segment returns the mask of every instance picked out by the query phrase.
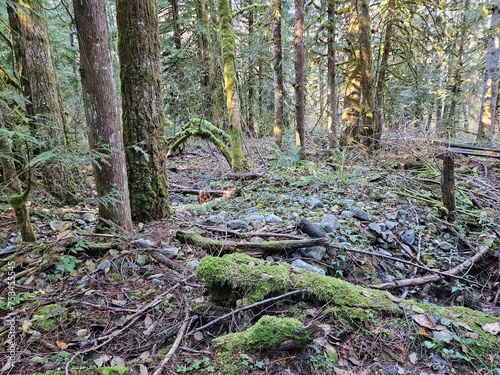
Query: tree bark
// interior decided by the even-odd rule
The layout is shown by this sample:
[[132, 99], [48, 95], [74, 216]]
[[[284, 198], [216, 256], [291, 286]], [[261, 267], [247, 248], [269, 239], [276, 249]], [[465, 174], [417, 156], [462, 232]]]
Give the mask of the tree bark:
[[337, 102], [335, 68], [336, 60], [335, 51], [335, 33], [336, 29], [335, 16], [335, 10], [336, 0], [328, 0], [327, 6], [328, 20], [327, 54], [327, 123], [329, 147], [333, 148], [337, 147], [337, 133], [338, 119], [336, 106]]
[[81, 67], [81, 76], [85, 113], [87, 123], [89, 144], [90, 148], [94, 154], [100, 153], [103, 157], [93, 159], [93, 170], [99, 202], [99, 214], [101, 218], [113, 222], [126, 230], [131, 230], [132, 226], [125, 158], [124, 151], [113, 70], [105, 4], [104, 0], [73, 0], [75, 20], [78, 33]]
[[156, 0], [117, 0], [118, 49], [120, 60], [120, 70], [124, 140], [132, 216], [134, 220], [144, 221], [169, 217], [168, 186], [166, 171], [167, 146], [159, 138], [164, 134], [164, 120], [160, 70], [160, 44]]
[[487, 46], [487, 53], [485, 67], [485, 74], [484, 79], [478, 130], [477, 137], [477, 141], [491, 141], [493, 137], [493, 122], [495, 115], [499, 81], [500, 49], [500, 35], [497, 30], [500, 23], [500, 0], [492, 1], [492, 13], [490, 27], [490, 33]]
[[302, 158], [305, 145], [305, 121], [304, 82], [304, 46], [303, 39], [304, 25], [303, 0], [295, 0], [295, 102], [295, 106], [296, 112], [295, 116], [296, 122], [296, 147], [299, 148]]
[[453, 153], [448, 153], [444, 155], [443, 164], [443, 168], [441, 178], [441, 183], [442, 199], [444, 207], [447, 209], [447, 221], [451, 223], [456, 221], [457, 217], [455, 197], [455, 187], [454, 164], [454, 157]]
[[[23, 94], [28, 100], [26, 107], [27, 113], [31, 117], [30, 125], [41, 145], [36, 153], [49, 152], [58, 146], [65, 149], [68, 143], [65, 118], [59, 82], [55, 65], [53, 59], [53, 50], [49, 39], [46, 12], [41, 2], [30, 2], [19, 0], [14, 0], [15, 5], [7, 3], [7, 7], [18, 71], [21, 78], [21, 85]], [[72, 173], [68, 167], [56, 154], [52, 160], [42, 165], [42, 172], [43, 182], [47, 191], [62, 204], [74, 204], [78, 202], [77, 187], [75, 180], [75, 172]]]
[[241, 114], [239, 97], [237, 87], [237, 81], [235, 63], [235, 38], [232, 23], [232, 17], [229, 0], [219, 0], [219, 13], [221, 25], [222, 51], [224, 87], [224, 91], [229, 118], [229, 122], [231, 138], [232, 166], [231, 165], [232, 172], [243, 172], [249, 169], [248, 163], [243, 153], [243, 136], [241, 122]]
[[[176, 49], [179, 50], [182, 48], [181, 37], [181, 30], [179, 20], [179, 4], [178, 0], [171, 0], [172, 10], [172, 16], [174, 40], [174, 44]], [[155, 10], [156, 8], [156, 3], [155, 5]]]
[[274, 126], [273, 131], [274, 135], [273, 140], [281, 148], [284, 128], [284, 96], [283, 69], [282, 64], [283, 56], [282, 47], [281, 24], [282, 11], [281, 8], [281, 0], [272, 0], [271, 4], [273, 16], [272, 20], [273, 40], [273, 62], [274, 96]]

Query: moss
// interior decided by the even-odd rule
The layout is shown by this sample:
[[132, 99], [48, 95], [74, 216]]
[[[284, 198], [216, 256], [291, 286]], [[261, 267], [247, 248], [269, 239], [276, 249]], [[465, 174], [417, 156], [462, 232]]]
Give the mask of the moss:
[[[72, 370], [71, 373], [73, 375], [123, 375], [128, 373], [129, 369], [122, 367], [105, 367], [99, 368], [92, 366], [86, 369]], [[38, 373], [35, 375], [65, 375], [66, 373], [65, 371], [55, 370], [51, 370], [42, 373]]]
[[244, 332], [234, 333], [219, 337], [213, 340], [212, 343], [215, 347], [220, 347], [229, 352], [236, 352], [240, 351], [247, 352], [258, 352], [263, 350], [274, 349], [278, 348], [281, 343], [290, 339], [307, 340], [311, 339], [305, 335], [299, 334], [299, 330], [302, 326], [302, 322], [293, 318], [281, 318], [270, 316], [263, 316], [256, 324]]
[[57, 304], [51, 304], [41, 308], [38, 312], [34, 317], [35, 319], [32, 325], [43, 333], [47, 333], [55, 330], [60, 322], [64, 322], [68, 320], [67, 310], [59, 305]]

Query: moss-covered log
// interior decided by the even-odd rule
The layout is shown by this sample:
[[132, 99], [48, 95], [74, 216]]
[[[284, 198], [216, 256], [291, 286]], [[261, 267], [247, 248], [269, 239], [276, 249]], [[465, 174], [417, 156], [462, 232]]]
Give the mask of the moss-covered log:
[[261, 256], [265, 254], [276, 253], [284, 253], [302, 248], [316, 246], [323, 246], [328, 243], [327, 239], [322, 238], [318, 239], [293, 240], [273, 241], [269, 241], [261, 243], [255, 243], [243, 241], [239, 242], [224, 240], [217, 240], [201, 236], [200, 232], [192, 231], [177, 231], [176, 238], [182, 242], [199, 246], [213, 254], [224, 254], [234, 252], [245, 253], [252, 256]]

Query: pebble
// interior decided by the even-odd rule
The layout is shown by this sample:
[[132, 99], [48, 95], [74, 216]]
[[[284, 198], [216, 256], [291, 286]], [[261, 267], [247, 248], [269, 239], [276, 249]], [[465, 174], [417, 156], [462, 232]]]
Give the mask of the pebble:
[[312, 209], [319, 207], [320, 208], [324, 207], [324, 204], [316, 197], [312, 197], [308, 200], [307, 205], [308, 207]]
[[426, 226], [427, 230], [431, 233], [437, 233], [437, 229], [434, 223], [430, 223], [430, 222], [426, 224]]
[[372, 215], [361, 209], [356, 207], [352, 208], [352, 215], [356, 218], [363, 221], [372, 221], [373, 217]]
[[388, 221], [384, 224], [386, 225], [387, 229], [391, 230], [395, 228], [398, 224], [397, 222], [393, 221]]
[[110, 260], [106, 259], [104, 261], [100, 262], [96, 268], [97, 271], [101, 271], [105, 272], [109, 271], [110, 266], [111, 268], [111, 264]]
[[146, 239], [138, 239], [131, 242], [134, 244], [136, 248], [143, 249], [147, 249], [155, 247], [156, 245], [154, 241]]
[[198, 267], [199, 263], [199, 261], [197, 260], [192, 260], [188, 262], [187, 265], [188, 268], [194, 270]]
[[168, 247], [163, 249], [162, 248], [161, 253], [170, 259], [174, 258], [178, 255], [179, 251], [179, 248], [175, 247]]
[[326, 253], [326, 248], [321, 246], [312, 246], [314, 247], [303, 248], [299, 250], [303, 256], [307, 257], [312, 258], [318, 261], [321, 261]]
[[335, 216], [331, 214], [325, 216], [322, 220], [320, 224], [320, 226], [325, 232], [330, 233], [334, 231], [339, 229], [341, 225], [340, 224]]
[[443, 241], [438, 244], [438, 246], [439, 248], [444, 251], [449, 251], [455, 248], [454, 247], [452, 244], [451, 244], [445, 241]]
[[50, 227], [53, 231], [58, 232], [62, 230], [68, 222], [64, 221], [50, 221], [49, 226], [50, 224]]
[[256, 236], [249, 238], [249, 242], [254, 243], [261, 243], [266, 242], [264, 238]]
[[381, 235], [383, 230], [382, 229], [380, 225], [381, 224], [374, 223], [370, 223], [368, 227], [370, 230], [378, 235]]
[[238, 219], [234, 219], [236, 220], [229, 220], [227, 223], [227, 227], [233, 230], [242, 229], [242, 230], [246, 230], [247, 228], [247, 224], [245, 221]]
[[407, 230], [403, 233], [402, 238], [403, 242], [407, 244], [408, 245], [412, 245], [415, 241], [415, 231], [410, 229], [408, 230]]
[[344, 210], [343, 212], [342, 210], [340, 217], [343, 219], [347, 219], [352, 216], [353, 216], [353, 212], [349, 210]]
[[214, 215], [210, 215], [209, 218], [204, 221], [204, 223], [208, 225], [223, 224], [227, 219], [228, 215], [226, 211], [221, 211], [218, 214]]
[[86, 213], [82, 215], [81, 219], [88, 223], [94, 223], [97, 219], [95, 215], [91, 213]]
[[340, 242], [338, 245], [342, 248], [351, 248], [352, 246], [353, 245], [349, 242], [345, 241], [344, 242]]
[[383, 249], [378, 249], [378, 252], [383, 255], [390, 256], [392, 257], [392, 253], [390, 253], [390, 252]]
[[284, 222], [282, 218], [278, 216], [273, 214], [270, 214], [265, 217], [265, 221], [268, 223], [276, 223], [276, 224]]
[[136, 272], [140, 271], [140, 267], [136, 264], [133, 262], [129, 262], [128, 265], [132, 270]]
[[295, 259], [291, 264], [295, 267], [313, 272], [323, 275], [325, 275], [325, 271], [321, 268], [313, 266], [305, 262], [300, 259]]

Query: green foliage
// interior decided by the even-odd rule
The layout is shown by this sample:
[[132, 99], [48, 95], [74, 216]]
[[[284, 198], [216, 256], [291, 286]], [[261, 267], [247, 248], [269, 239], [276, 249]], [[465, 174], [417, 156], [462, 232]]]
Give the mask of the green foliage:
[[183, 363], [178, 364], [176, 371], [177, 374], [201, 373], [215, 373], [216, 369], [211, 362], [211, 359], [207, 356], [205, 356], [200, 359], [194, 358], [195, 359], [188, 358], [184, 358]]

